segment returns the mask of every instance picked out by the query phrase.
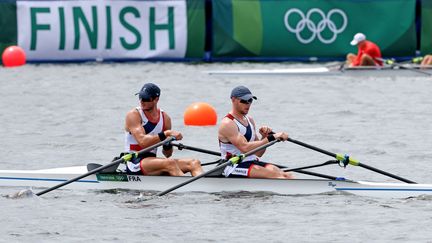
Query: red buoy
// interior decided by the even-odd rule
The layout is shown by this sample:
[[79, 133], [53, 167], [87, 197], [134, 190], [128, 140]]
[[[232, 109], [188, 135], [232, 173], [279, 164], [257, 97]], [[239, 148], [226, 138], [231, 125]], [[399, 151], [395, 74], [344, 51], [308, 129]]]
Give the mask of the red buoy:
[[9, 46], [3, 51], [2, 58], [3, 65], [6, 67], [15, 67], [24, 65], [26, 62], [26, 55], [24, 51], [21, 47], [17, 46]]
[[217, 115], [215, 110], [212, 106], [207, 103], [202, 102], [198, 102], [192, 104], [188, 106], [184, 114], [184, 124], [186, 125], [197, 126], [205, 126], [216, 125], [217, 121]]

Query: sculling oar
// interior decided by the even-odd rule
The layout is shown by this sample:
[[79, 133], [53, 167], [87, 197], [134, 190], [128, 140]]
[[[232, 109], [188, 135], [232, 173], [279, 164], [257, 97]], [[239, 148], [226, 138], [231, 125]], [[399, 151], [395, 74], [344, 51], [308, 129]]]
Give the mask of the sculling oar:
[[175, 137], [170, 137], [160, 142], [141, 150], [140, 151], [135, 153], [127, 154], [116, 160], [106, 165], [99, 167], [88, 172], [84, 174], [64, 182], [52, 187], [36, 193], [37, 196], [40, 196], [46, 193], [64, 186], [83, 178], [96, 173], [112, 166], [114, 166], [123, 162], [129, 161], [137, 157], [141, 156], [145, 153], [152, 150], [153, 149], [175, 140]]
[[[284, 171], [294, 171], [298, 173], [310, 175], [323, 178], [335, 180], [337, 177], [332, 176], [314, 172], [305, 171], [301, 170], [301, 168], [290, 169], [285, 166], [280, 165], [272, 163], [270, 163], [277, 167], [281, 169], [284, 169]], [[210, 154], [212, 155], [221, 156], [220, 152], [213, 151], [205, 149], [190, 146], [179, 143], [180, 144], [170, 143], [174, 146], [178, 147], [179, 150], [186, 149], [199, 152]], [[222, 162], [222, 158], [218, 160], [213, 162], [210, 162], [201, 164], [201, 166], [205, 166], [209, 165], [218, 164]], [[327, 165], [326, 163], [320, 165], [309, 167], [310, 168]], [[274, 134], [273, 132], [270, 134]]]
[[[180, 150], [186, 149], [189, 150], [204, 153], [213, 155], [217, 156], [221, 156], [220, 152], [213, 151], [205, 149], [194, 147], [182, 144], [183, 143], [173, 143], [171, 142], [170, 144], [176, 147]], [[201, 166], [206, 166], [220, 163], [222, 159], [220, 159], [214, 162], [202, 163]]]
[[220, 153], [220, 152], [213, 151], [200, 148], [190, 146], [182, 144], [182, 143], [172, 143], [170, 144], [176, 147], [180, 150], [185, 149], [193, 151], [205, 153], [218, 156], [222, 155]]
[[349, 157], [350, 156], [340, 154], [336, 154], [322, 149], [302, 142], [294, 139], [288, 138], [287, 142], [288, 141], [313, 150], [330, 156], [335, 158], [339, 161], [345, 166], [349, 164], [352, 165], [362, 167], [364, 168], [375, 172], [407, 183], [414, 184], [418, 184], [415, 182], [401, 177], [381, 170], [373, 167], [369, 166]]
[[375, 58], [377, 60], [390, 65], [390, 66], [399, 67], [399, 68], [408, 70], [419, 73], [429, 76], [431, 76], [432, 74], [426, 71], [419, 70], [412, 67], [404, 66], [406, 65], [399, 64], [392, 60], [391, 59]]
[[314, 168], [328, 165], [333, 164], [339, 164], [339, 161], [335, 160], [331, 160], [320, 164], [313, 165], [300, 167], [294, 168], [286, 168], [286, 166], [283, 170], [284, 172], [288, 172], [300, 170]]
[[239, 155], [231, 158], [227, 161], [206, 172], [194, 177], [188, 180], [170, 188], [157, 194], [157, 196], [162, 196], [170, 192], [188, 184], [192, 182], [208, 175], [218, 170], [223, 168], [229, 164], [236, 164], [246, 157], [254, 154], [259, 151], [264, 149], [280, 141], [280, 140], [277, 139], [270, 142], [260, 146], [244, 154]]

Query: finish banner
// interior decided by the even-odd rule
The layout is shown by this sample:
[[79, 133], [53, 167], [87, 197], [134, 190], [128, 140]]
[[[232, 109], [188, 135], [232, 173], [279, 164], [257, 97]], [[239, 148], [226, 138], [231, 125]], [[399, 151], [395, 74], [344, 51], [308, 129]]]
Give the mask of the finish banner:
[[213, 57], [343, 57], [349, 52], [356, 52], [358, 48], [349, 44], [356, 32], [363, 32], [368, 39], [378, 44], [385, 56], [415, 56], [416, 44], [415, 19], [415, 8], [416, 0], [325, 0], [310, 0], [306, 1], [298, 0], [213, 0]]
[[[105, 0], [77, 1], [30, 1], [20, 0], [16, 2], [17, 8], [18, 44], [26, 51], [28, 60], [35, 61], [105, 59], [135, 59], [203, 57], [205, 36], [204, 0], [129, 1]], [[191, 27], [194, 31], [190, 32]]]
[[421, 30], [421, 52], [423, 55], [426, 54], [432, 54], [432, 1], [430, 0], [423, 0], [421, 4], [422, 4], [421, 17], [422, 21]]

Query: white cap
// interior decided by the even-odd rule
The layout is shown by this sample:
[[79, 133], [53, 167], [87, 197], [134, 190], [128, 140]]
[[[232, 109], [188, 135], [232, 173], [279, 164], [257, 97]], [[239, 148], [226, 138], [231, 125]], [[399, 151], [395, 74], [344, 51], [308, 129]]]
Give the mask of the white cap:
[[356, 35], [355, 33], [353, 40], [349, 43], [354, 46], [355, 45], [356, 45], [360, 42], [366, 40], [366, 36], [362, 33], [357, 33]]

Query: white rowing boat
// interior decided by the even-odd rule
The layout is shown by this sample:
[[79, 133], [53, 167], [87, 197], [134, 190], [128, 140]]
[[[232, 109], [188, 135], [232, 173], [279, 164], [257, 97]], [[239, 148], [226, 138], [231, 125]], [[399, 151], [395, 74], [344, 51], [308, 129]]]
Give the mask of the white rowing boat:
[[[268, 192], [286, 195], [299, 195], [322, 194], [336, 192], [344, 192], [364, 196], [391, 198], [399, 198], [416, 197], [422, 195], [432, 195], [432, 184], [417, 184], [357, 181], [341, 179], [334, 180], [320, 179], [295, 179], [291, 180], [271, 179], [227, 178], [221, 177], [205, 177], [199, 180], [181, 187], [176, 191], [183, 192], [205, 192], [210, 193], [228, 191]], [[191, 178], [190, 176], [179, 177], [169, 176], [140, 176], [114, 172], [92, 175], [64, 186], [65, 189], [101, 190], [120, 189], [150, 191], [162, 191], [174, 185], [179, 184]], [[39, 170], [0, 170], [0, 187], [22, 187], [45, 188], [51, 187], [88, 172], [87, 166], [76, 166], [74, 167], [69, 167]]]
[[320, 67], [296, 68], [272, 69], [254, 69], [232, 70], [213, 70], [205, 72], [211, 75], [246, 75], [257, 76], [280, 75], [303, 76], [303, 75], [310, 76], [338, 75], [361, 76], [432, 76], [432, 67], [428, 68], [421, 68], [417, 65], [401, 65], [399, 66], [369, 67], [368, 66], [354, 67]]

